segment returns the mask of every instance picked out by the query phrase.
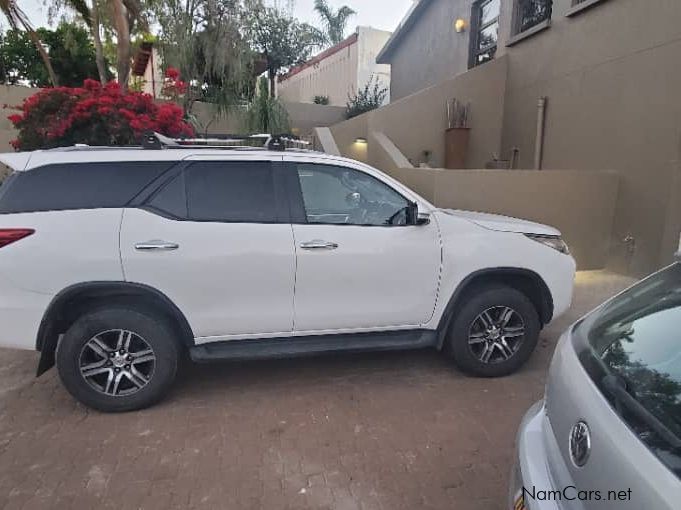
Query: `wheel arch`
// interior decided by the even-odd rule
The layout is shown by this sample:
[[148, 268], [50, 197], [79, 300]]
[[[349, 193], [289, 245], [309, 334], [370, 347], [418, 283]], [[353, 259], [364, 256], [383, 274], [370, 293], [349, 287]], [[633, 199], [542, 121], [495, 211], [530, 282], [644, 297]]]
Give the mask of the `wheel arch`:
[[476, 287], [487, 284], [496, 283], [509, 286], [523, 292], [532, 303], [537, 311], [542, 327], [549, 323], [553, 317], [554, 307], [552, 295], [546, 283], [540, 275], [533, 271], [528, 269], [508, 267], [482, 269], [469, 274], [457, 287], [451, 296], [438, 324], [437, 331], [437, 348], [442, 349], [451, 322], [467, 293]]
[[143, 284], [126, 282], [105, 281], [101, 282], [86, 282], [73, 285], [64, 289], [54, 297], [42, 318], [36, 340], [36, 349], [41, 352], [36, 376], [41, 375], [55, 364], [55, 352], [59, 337], [85, 312], [111, 304], [130, 305], [158, 312], [172, 322], [178, 332], [182, 345], [187, 348], [194, 346], [194, 336], [190, 325], [183, 313], [167, 296], [158, 290]]

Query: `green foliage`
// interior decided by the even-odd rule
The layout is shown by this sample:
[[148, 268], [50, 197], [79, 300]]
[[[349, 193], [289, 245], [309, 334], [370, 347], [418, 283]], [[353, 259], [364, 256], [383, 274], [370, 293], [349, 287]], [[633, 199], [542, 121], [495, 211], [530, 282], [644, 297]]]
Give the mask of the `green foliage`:
[[328, 96], [320, 95], [316, 95], [313, 100], [315, 104], [324, 105], [328, 105], [330, 104], [330, 100]]
[[245, 18], [245, 29], [249, 40], [254, 50], [259, 52], [265, 57], [270, 81], [270, 94], [274, 95], [275, 78], [279, 71], [294, 65], [302, 63], [309, 59], [314, 49], [319, 48], [324, 42], [325, 38], [319, 30], [306, 23], [301, 23], [285, 11], [270, 7], [265, 7], [260, 4], [256, 4]]
[[[82, 84], [85, 79], [98, 77], [94, 48], [89, 39], [88, 32], [76, 24], [63, 22], [54, 30], [42, 28], [37, 30], [38, 35], [48, 49], [52, 65], [63, 86], [77, 86]], [[13, 84], [24, 81], [33, 86], [42, 87], [51, 85], [50, 78], [39, 53], [29, 36], [25, 31], [9, 30], [0, 38], [0, 80], [9, 84]]]
[[215, 104], [218, 114], [224, 114], [253, 95], [253, 55], [243, 35], [243, 18], [247, 12], [245, 0], [149, 0], [148, 5], [159, 27], [158, 44], [162, 52], [164, 66], [178, 68], [181, 75], [191, 86], [184, 98], [185, 111], [190, 114], [192, 103], [198, 99]]
[[327, 0], [315, 0], [315, 4], [314, 8], [319, 15], [324, 26], [324, 30], [325, 42], [330, 45], [336, 45], [343, 41], [345, 37], [345, 31], [350, 17], [357, 13], [350, 7], [344, 5], [336, 11], [328, 4]]
[[270, 96], [268, 92], [268, 81], [265, 77], [261, 77], [258, 83], [258, 92], [248, 106], [246, 112], [246, 118], [245, 127], [248, 132], [255, 133], [260, 133], [281, 134], [290, 132], [289, 115], [279, 100]]
[[388, 88], [382, 87], [380, 81], [373, 75], [365, 86], [356, 94], [348, 96], [348, 101], [346, 107], [346, 117], [349, 119], [378, 108], [382, 106], [388, 94]]

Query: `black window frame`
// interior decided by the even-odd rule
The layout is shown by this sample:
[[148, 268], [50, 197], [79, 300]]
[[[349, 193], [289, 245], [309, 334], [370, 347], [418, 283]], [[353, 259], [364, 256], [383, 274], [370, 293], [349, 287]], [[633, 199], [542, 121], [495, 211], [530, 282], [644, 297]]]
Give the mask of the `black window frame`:
[[410, 227], [417, 226], [415, 222], [411, 223], [386, 225], [344, 223], [334, 223], [312, 222], [308, 221], [303, 194], [298, 172], [298, 165], [307, 165], [329, 167], [345, 168], [348, 170], [360, 172], [389, 188], [405, 200], [407, 204], [414, 204], [414, 201], [407, 197], [400, 191], [395, 188], [384, 181], [368, 173], [356, 168], [342, 165], [342, 164], [335, 162], [288, 161], [284, 163], [286, 170], [286, 181], [287, 194], [290, 200], [291, 223], [298, 225], [312, 225], [346, 227], [390, 228], [403, 227]]
[[[483, 7], [495, 0], [477, 0], [472, 4], [471, 19], [471, 32], [469, 44], [469, 59], [468, 68], [471, 69], [478, 66], [483, 65], [488, 62], [495, 59], [499, 44], [498, 37], [495, 43], [487, 46], [483, 49], [479, 49], [480, 36], [481, 32], [496, 23], [500, 29], [501, 1], [498, 15], [493, 19], [481, 25]], [[481, 55], [487, 53], [494, 48], [493, 56], [490, 60], [483, 62], [477, 62], [477, 58]]]
[[[266, 159], [200, 159], [185, 161], [169, 172], [142, 193], [134, 206], [170, 220], [200, 223], [247, 224], [291, 224], [292, 220], [287, 189], [287, 182], [281, 161]], [[194, 165], [208, 162], [218, 164], [233, 164], [253, 162], [270, 164], [275, 204], [275, 218], [269, 221], [203, 219], [190, 217], [188, 202], [185, 206], [184, 214], [180, 216], [154, 206], [153, 202], [156, 196], [163, 192], [176, 178], [182, 179], [185, 201], [188, 201], [185, 176], [187, 171]]]
[[[514, 37], [525, 33], [545, 23], [550, 23], [553, 14], [554, 0], [514, 0], [513, 9], [512, 32], [511, 36]], [[541, 1], [548, 4], [547, 8], [548, 8], [547, 14], [541, 19], [536, 20], [530, 25], [522, 27], [522, 19], [520, 13], [522, 8], [527, 2]]]

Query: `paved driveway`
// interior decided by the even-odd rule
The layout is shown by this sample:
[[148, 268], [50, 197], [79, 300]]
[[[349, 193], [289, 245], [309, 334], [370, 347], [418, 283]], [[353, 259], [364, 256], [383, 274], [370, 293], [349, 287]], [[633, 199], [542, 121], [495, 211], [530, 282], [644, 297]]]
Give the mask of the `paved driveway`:
[[525, 409], [542, 395], [546, 369], [559, 333], [578, 316], [630, 283], [626, 278], [599, 272], [579, 274], [574, 309], [544, 332], [537, 352], [521, 372], [505, 379], [489, 380], [466, 378], [432, 352], [347, 355], [313, 359], [187, 367], [170, 396], [161, 404], [146, 411], [120, 415], [106, 415], [93, 412], [74, 402], [59, 383], [54, 371], [34, 380], [37, 353], [0, 350], [0, 509], [52, 508], [77, 509], [101, 508], [322, 509], [503, 509], [516, 428]]

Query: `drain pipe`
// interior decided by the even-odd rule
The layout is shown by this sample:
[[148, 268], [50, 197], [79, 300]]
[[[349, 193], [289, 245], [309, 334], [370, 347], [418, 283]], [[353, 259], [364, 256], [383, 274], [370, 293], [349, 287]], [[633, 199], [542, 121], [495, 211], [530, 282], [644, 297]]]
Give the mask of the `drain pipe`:
[[544, 143], [545, 123], [545, 114], [547, 102], [547, 97], [540, 97], [538, 102], [537, 121], [537, 129], [535, 145], [534, 167], [537, 171], [542, 169], [542, 164]]

